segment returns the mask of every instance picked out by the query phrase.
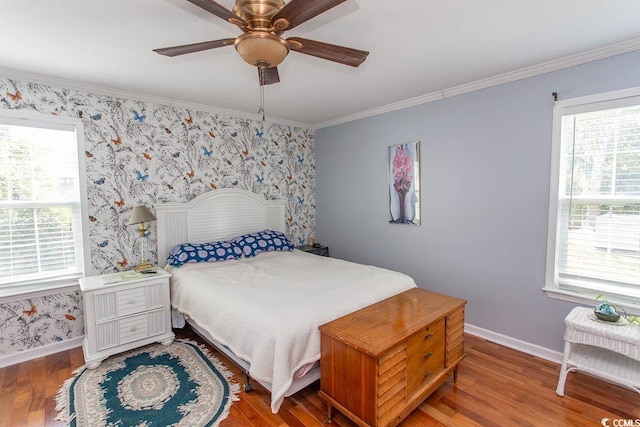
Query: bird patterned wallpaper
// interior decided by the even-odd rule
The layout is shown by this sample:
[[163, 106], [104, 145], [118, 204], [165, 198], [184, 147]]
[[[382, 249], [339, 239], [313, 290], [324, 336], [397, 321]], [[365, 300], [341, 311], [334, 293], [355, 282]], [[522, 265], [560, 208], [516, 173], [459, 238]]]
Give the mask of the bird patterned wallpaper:
[[[313, 235], [315, 228], [315, 167], [313, 130], [253, 120], [178, 107], [151, 103], [0, 77], [0, 109], [25, 109], [41, 113], [81, 118], [84, 125], [84, 135], [91, 255], [91, 274], [103, 274], [132, 268], [140, 259], [140, 240], [135, 228], [127, 226], [131, 208], [141, 204], [153, 208], [154, 204], [165, 202], [186, 202], [207, 191], [232, 187], [245, 189], [272, 199], [286, 199], [286, 233], [295, 244], [303, 244]], [[0, 356], [83, 335], [82, 305], [79, 290], [69, 293], [0, 303]], [[151, 222], [148, 234], [148, 257], [152, 263], [157, 262], [155, 224]]]

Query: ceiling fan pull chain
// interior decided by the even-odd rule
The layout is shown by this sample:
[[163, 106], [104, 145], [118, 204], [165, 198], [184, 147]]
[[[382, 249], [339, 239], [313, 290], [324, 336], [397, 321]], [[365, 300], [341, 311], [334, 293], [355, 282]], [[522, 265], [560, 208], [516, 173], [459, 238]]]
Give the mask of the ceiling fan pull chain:
[[[261, 114], [261, 119], [263, 126], [266, 121], [264, 105], [264, 85], [260, 85], [260, 107], [258, 113]], [[260, 68], [261, 78], [262, 81], [264, 78], [264, 68]]]

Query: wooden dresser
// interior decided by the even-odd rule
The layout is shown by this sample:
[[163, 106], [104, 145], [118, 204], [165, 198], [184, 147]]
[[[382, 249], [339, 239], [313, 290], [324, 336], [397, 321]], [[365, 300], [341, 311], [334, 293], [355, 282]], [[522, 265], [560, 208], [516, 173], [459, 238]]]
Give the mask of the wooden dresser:
[[464, 300], [417, 288], [402, 293], [320, 326], [321, 336], [321, 388], [319, 395], [327, 402], [329, 419], [334, 406], [360, 426], [380, 426], [397, 425], [447, 379], [452, 372], [455, 378], [457, 366], [464, 356]]

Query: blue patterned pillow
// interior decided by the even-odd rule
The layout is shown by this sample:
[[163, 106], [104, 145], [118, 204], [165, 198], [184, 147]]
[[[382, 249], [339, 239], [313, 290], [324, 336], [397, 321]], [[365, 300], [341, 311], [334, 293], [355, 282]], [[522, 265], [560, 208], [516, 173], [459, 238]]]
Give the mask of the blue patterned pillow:
[[171, 250], [167, 259], [167, 263], [174, 266], [180, 266], [186, 263], [203, 262], [213, 262], [237, 259], [241, 258], [242, 252], [232, 239], [231, 241], [215, 242], [210, 243], [194, 244], [187, 243], [178, 245]]
[[240, 236], [235, 239], [235, 242], [241, 250], [245, 257], [249, 258], [263, 252], [276, 251], [292, 251], [295, 247], [284, 234], [278, 231], [266, 230], [255, 233], [251, 233]]

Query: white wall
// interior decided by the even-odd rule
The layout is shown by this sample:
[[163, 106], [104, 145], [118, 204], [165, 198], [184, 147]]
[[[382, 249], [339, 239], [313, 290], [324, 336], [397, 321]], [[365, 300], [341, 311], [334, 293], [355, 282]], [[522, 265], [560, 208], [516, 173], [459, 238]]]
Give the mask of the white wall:
[[[563, 319], [574, 304], [551, 299], [540, 290], [544, 283], [547, 227], [552, 117], [552, 92], [558, 92], [560, 99], [640, 86], [640, 51], [626, 54], [402, 110], [322, 129], [316, 130], [316, 230], [319, 241], [329, 246], [332, 256], [402, 271], [414, 277], [419, 286], [467, 299], [467, 323], [556, 351], [562, 351]], [[388, 199], [386, 175], [387, 146], [419, 140], [421, 144], [422, 226], [388, 224]]]

